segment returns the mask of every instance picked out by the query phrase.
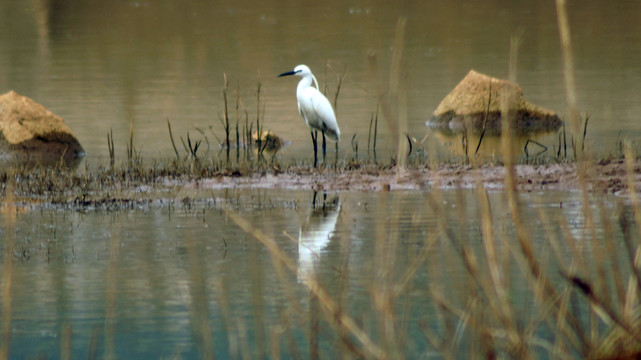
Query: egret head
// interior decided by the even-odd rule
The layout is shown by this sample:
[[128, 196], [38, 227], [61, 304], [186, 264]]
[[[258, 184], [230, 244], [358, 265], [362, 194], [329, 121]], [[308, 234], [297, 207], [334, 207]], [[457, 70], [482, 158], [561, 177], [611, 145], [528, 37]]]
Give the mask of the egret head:
[[295, 75], [303, 77], [310, 75], [312, 75], [311, 70], [305, 65], [302, 65], [302, 64], [295, 67], [294, 70], [283, 73], [278, 76], [281, 77], [291, 75]]

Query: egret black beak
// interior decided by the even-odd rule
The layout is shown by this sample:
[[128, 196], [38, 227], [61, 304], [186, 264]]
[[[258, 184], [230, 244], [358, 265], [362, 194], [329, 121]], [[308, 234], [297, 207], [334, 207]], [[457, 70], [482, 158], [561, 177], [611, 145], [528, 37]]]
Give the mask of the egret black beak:
[[280, 77], [292, 75], [295, 75], [296, 73], [296, 71], [292, 71], [294, 70], [283, 73], [277, 76]]

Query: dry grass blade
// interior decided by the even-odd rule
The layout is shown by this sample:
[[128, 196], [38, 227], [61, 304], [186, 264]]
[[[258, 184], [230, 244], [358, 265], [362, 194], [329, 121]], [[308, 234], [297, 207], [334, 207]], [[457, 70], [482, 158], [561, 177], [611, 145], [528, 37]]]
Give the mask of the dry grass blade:
[[[327, 318], [334, 322], [338, 327], [344, 329], [357, 339], [363, 347], [364, 350], [371, 358], [382, 359], [388, 358], [381, 348], [371, 340], [369, 336], [346, 314], [342, 312], [340, 307], [320, 285], [314, 277], [309, 277], [304, 283], [308, 288], [318, 299], [323, 309], [331, 315]], [[227, 216], [241, 229], [253, 237], [269, 250], [271, 254], [290, 271], [296, 275], [297, 269], [296, 265], [280, 248], [275, 241], [259, 230], [253, 227], [251, 223], [236, 213], [226, 211]]]
[[407, 131], [407, 100], [404, 88], [401, 83], [402, 75], [402, 57], [404, 45], [406, 18], [401, 17], [397, 23], [393, 54], [391, 63], [390, 78], [390, 106], [392, 110], [391, 118], [395, 118], [396, 131], [394, 132], [397, 143], [397, 175], [405, 170], [407, 154], [407, 144], [404, 138]]
[[64, 323], [61, 330], [60, 349], [60, 360], [67, 360], [71, 359], [72, 339], [72, 325], [69, 323]]
[[501, 266], [497, 252], [495, 240], [493, 232], [494, 227], [492, 221], [490, 204], [488, 196], [480, 181], [477, 184], [477, 191], [481, 212], [482, 230], [483, 240], [489, 271], [491, 286], [485, 286], [486, 295], [495, 311], [497, 316], [503, 325], [510, 345], [519, 358], [525, 358], [530, 356], [523, 341], [522, 337], [517, 330], [515, 324], [513, 311], [505, 287], [505, 282], [503, 278]]
[[111, 237], [109, 245], [109, 255], [105, 294], [105, 331], [104, 329], [105, 355], [105, 359], [115, 359], [115, 330], [116, 304], [116, 296], [117, 296], [119, 252], [121, 239], [121, 233], [120, 226], [116, 225], [112, 225], [111, 233]]
[[197, 337], [197, 343], [200, 347], [201, 351], [201, 358], [206, 359], [214, 359], [214, 351], [213, 334], [210, 323], [210, 314], [206, 297], [205, 280], [200, 257], [200, 253], [196, 247], [193, 237], [189, 232], [185, 237], [185, 243], [187, 250], [189, 261], [190, 284], [189, 286], [191, 302], [190, 303], [190, 323], [193, 331]]
[[[172, 146], [176, 155], [177, 159], [180, 159], [180, 156], [178, 151], [176, 147], [172, 131], [171, 126], [169, 119], [167, 119], [167, 121], [168, 129]], [[112, 136], [112, 142], [113, 140], [113, 134]], [[110, 156], [111, 154], [111, 149], [110, 151]]]
[[592, 284], [585, 280], [577, 276], [566, 274], [561, 275], [585, 296], [587, 297], [591, 304], [597, 307], [597, 309], [601, 311], [611, 320], [623, 329], [629, 336], [641, 346], [641, 329], [628, 322], [627, 319], [621, 317], [616, 311], [616, 310], [606, 304], [601, 296], [594, 291]]
[[[571, 45], [571, 39], [569, 21], [566, 4], [566, 0], [556, 0], [556, 4], [557, 16], [563, 61], [563, 65], [566, 93], [566, 98], [572, 133], [573, 142], [575, 137], [579, 134], [580, 124], [579, 114], [577, 106], [577, 101], [575, 80], [574, 71], [574, 63]], [[578, 155], [575, 151], [575, 158], [580, 159]]]
[[17, 219], [14, 195], [14, 188], [13, 181], [9, 181], [5, 193], [7, 194], [3, 205], [8, 216], [5, 228], [4, 247], [3, 245], [4, 254], [1, 279], [2, 279], [1, 299], [2, 301], [2, 321], [1, 330], [2, 342], [0, 346], [0, 360], [5, 360], [9, 359], [11, 332], [12, 296], [11, 292], [13, 281], [13, 256], [15, 237], [15, 228]]

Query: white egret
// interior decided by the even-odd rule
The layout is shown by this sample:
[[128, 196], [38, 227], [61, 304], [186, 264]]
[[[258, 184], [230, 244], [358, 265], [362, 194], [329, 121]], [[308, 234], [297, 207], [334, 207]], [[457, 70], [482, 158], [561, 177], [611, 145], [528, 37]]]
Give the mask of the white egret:
[[[317, 163], [317, 135], [316, 130], [321, 131], [323, 138], [323, 162], [325, 158], [326, 147], [325, 136], [334, 141], [340, 140], [340, 131], [338, 127], [334, 111], [329, 101], [318, 89], [318, 83], [311, 71], [306, 65], [298, 65], [291, 71], [280, 74], [279, 77], [294, 75], [303, 77], [298, 84], [296, 93], [298, 102], [299, 113], [310, 128], [314, 149], [314, 167]], [[314, 83], [315, 87], [311, 85]]]

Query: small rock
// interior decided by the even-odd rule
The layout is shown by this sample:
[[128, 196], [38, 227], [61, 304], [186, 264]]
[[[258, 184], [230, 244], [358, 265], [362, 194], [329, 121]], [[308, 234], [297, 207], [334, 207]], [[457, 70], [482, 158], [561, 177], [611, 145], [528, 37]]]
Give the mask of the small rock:
[[[271, 152], [279, 150], [282, 147], [288, 143], [280, 137], [274, 133], [270, 131], [262, 131], [260, 138], [260, 145], [267, 151]], [[259, 146], [259, 141], [258, 132], [254, 132], [252, 135], [252, 140], [255, 146]]]
[[66, 160], [71, 161], [79, 159], [85, 156], [84, 150], [63, 119], [49, 111], [43, 106], [28, 98], [11, 91], [0, 96], [0, 159], [6, 161], [44, 161], [42, 162]]

